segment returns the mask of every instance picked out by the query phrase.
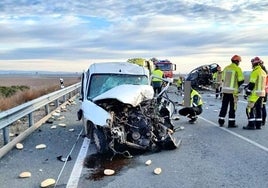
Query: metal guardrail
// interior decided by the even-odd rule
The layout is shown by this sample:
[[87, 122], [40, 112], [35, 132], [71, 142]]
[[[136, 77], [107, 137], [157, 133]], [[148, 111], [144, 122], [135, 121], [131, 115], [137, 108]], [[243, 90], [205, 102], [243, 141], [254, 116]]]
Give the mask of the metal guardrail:
[[26, 116], [28, 116], [29, 126], [30, 128], [33, 124], [34, 126], [33, 113], [34, 111], [40, 109], [40, 108], [45, 106], [46, 113], [47, 115], [50, 111], [49, 106], [50, 103], [55, 102], [56, 107], [58, 107], [60, 98], [63, 97], [63, 100], [66, 101], [66, 95], [70, 94], [69, 95], [69, 99], [70, 98], [75, 94], [79, 93], [79, 88], [81, 87], [81, 83], [77, 83], [77, 84], [72, 85], [54, 92], [43, 96], [23, 104], [8, 110], [1, 112], [0, 113], [0, 130], [3, 130], [3, 134], [4, 144], [6, 144], [10, 142], [9, 129], [9, 125], [10, 125], [16, 121]]

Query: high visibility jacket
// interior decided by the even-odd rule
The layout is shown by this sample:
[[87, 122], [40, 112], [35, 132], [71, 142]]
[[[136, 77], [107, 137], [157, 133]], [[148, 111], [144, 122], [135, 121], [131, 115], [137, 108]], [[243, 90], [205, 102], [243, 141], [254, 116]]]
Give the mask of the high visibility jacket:
[[216, 88], [220, 87], [222, 84], [222, 71], [218, 71], [213, 74], [213, 79], [215, 83]]
[[244, 80], [244, 76], [242, 71], [240, 67], [236, 64], [235, 63], [231, 63], [231, 64], [227, 66], [224, 68], [222, 77], [223, 79], [222, 91], [223, 93], [227, 93], [238, 94], [238, 89], [239, 87], [238, 82], [240, 82]]
[[[192, 89], [191, 92], [190, 98], [191, 96], [190, 101], [190, 106], [195, 107], [202, 105], [203, 103], [201, 96], [196, 90]], [[195, 96], [199, 97], [197, 99], [197, 101], [195, 101]]]
[[181, 86], [182, 82], [181, 78], [179, 77], [177, 82], [177, 86]]
[[265, 92], [268, 93], [268, 74], [266, 77], [266, 83]]
[[158, 69], [155, 69], [152, 73], [152, 75], [157, 76], [155, 77], [159, 77], [157, 78], [153, 77], [152, 81], [155, 82], [161, 82], [162, 80], [158, 78], [162, 78], [164, 74], [162, 70]]
[[249, 97], [248, 96], [248, 101], [256, 102], [257, 101], [259, 97], [263, 97], [265, 96], [266, 78], [267, 76], [265, 72], [258, 64], [257, 67], [256, 65], [250, 75], [249, 81], [250, 83], [254, 83], [254, 87]]

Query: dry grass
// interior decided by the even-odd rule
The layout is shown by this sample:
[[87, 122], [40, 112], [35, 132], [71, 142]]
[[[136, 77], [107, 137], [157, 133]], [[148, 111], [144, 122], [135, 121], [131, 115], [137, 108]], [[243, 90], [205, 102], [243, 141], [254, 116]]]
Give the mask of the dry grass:
[[[28, 86], [30, 89], [22, 91], [19, 91], [10, 97], [4, 98], [6, 97], [0, 97], [0, 111], [3, 111], [14, 107], [44, 95], [60, 89], [60, 86], [59, 77], [27, 77], [23, 76], [25, 77], [6, 77], [0, 78], [0, 86], [8, 86], [8, 87], [16, 85], [17, 86]], [[80, 78], [76, 77], [63, 77], [64, 81], [64, 85], [67, 86], [80, 82]]]

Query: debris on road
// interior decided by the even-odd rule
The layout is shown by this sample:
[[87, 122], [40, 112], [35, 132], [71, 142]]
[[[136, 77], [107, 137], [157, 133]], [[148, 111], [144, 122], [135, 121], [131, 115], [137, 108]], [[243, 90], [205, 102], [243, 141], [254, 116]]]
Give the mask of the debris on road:
[[72, 160], [72, 159], [69, 155], [68, 157], [58, 156], [57, 158], [58, 160], [63, 162]]
[[41, 187], [43, 188], [51, 186], [55, 184], [56, 182], [54, 179], [50, 178], [47, 179], [41, 182]]
[[151, 165], [152, 161], [150, 160], [148, 160], [144, 163], [148, 166]]
[[66, 127], [66, 124], [64, 123], [59, 123], [58, 125], [62, 127]]
[[154, 170], [154, 174], [159, 175], [162, 171], [162, 169], [158, 167], [159, 168], [155, 168]]
[[114, 174], [116, 172], [114, 170], [110, 169], [105, 169], [104, 172], [105, 175], [109, 176]]
[[31, 172], [25, 171], [26, 172], [21, 172], [19, 175], [20, 178], [27, 178], [31, 177]]
[[37, 144], [35, 148], [38, 149], [42, 149], [46, 148], [46, 145], [44, 144], [39, 144], [38, 146]]
[[16, 146], [16, 148], [20, 150], [23, 149], [23, 144], [21, 143], [17, 143]]

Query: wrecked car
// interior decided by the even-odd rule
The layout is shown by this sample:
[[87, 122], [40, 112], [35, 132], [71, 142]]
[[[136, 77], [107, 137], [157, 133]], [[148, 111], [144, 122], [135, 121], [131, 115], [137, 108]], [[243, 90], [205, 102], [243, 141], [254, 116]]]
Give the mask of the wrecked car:
[[215, 63], [212, 64], [206, 65], [204, 65], [200, 66], [194, 69], [186, 76], [185, 80], [187, 81], [191, 81], [191, 84], [193, 88], [198, 89], [203, 87], [211, 86], [213, 83], [213, 73], [217, 72], [217, 68], [219, 65]]
[[173, 137], [173, 127], [170, 118], [173, 113], [174, 108], [169, 107], [170, 104], [167, 98], [163, 98], [162, 102], [158, 103], [156, 98], [161, 96], [155, 97], [154, 91], [150, 83], [149, 71], [144, 67], [134, 64], [117, 62], [119, 63], [96, 63], [91, 65], [87, 71], [83, 73], [81, 87], [81, 108], [78, 112], [78, 119], [83, 121], [86, 136], [95, 144], [98, 153], [104, 153], [111, 152], [114, 154], [122, 154], [126, 156], [131, 156], [130, 149], [141, 150], [145, 151], [149, 150], [153, 151], [161, 149], [175, 149], [177, 146]]

